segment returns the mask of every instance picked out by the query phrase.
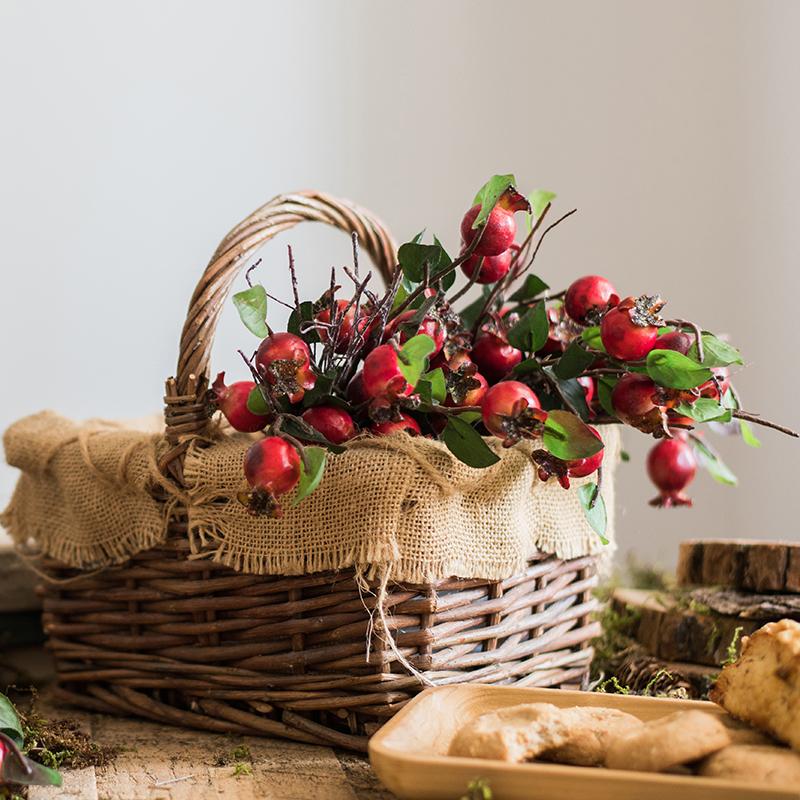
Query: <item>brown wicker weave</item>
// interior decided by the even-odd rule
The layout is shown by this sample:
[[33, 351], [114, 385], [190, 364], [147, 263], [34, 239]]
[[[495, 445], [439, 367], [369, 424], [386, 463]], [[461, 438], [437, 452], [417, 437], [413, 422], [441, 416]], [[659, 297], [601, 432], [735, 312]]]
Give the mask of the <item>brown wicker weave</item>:
[[[429, 681], [441, 684], [467, 681], [538, 686], [585, 686], [598, 624], [592, 621], [595, 560], [589, 556], [566, 561], [544, 554], [536, 556], [524, 573], [501, 581], [451, 579], [427, 585], [390, 584], [382, 616], [397, 645], [389, 648], [374, 595], [360, 591], [350, 571], [287, 577], [246, 575], [208, 560], [190, 560], [185, 520], [177, 509], [166, 542], [100, 574], [83, 575], [51, 561], [44, 565], [58, 581], [44, 584], [44, 624], [57, 665], [59, 690], [66, 701], [98, 711], [136, 715], [163, 722], [221, 732], [267, 735], [365, 750], [367, 737], [425, 685], [402, 665], [399, 654]], [[395, 244], [378, 219], [351, 204], [313, 192], [280, 196], [251, 215], [227, 235], [215, 253], [193, 295], [182, 335], [177, 377], [167, 382], [166, 410], [167, 436], [172, 448], [160, 462], [164, 473], [180, 484], [186, 448], [208, 423], [203, 397], [213, 333], [230, 285], [251, 254], [271, 237], [303, 220], [317, 220], [357, 234], [361, 243], [385, 277], [394, 263]]]

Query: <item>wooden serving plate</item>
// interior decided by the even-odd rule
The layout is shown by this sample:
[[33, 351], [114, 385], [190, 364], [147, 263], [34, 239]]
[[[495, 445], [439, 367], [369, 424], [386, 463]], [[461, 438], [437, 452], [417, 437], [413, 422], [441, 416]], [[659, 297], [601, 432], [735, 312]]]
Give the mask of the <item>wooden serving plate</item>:
[[680, 710], [696, 709], [716, 714], [725, 714], [713, 703], [550, 689], [533, 689], [462, 684], [425, 690], [413, 699], [372, 737], [369, 744], [370, 761], [379, 778], [386, 787], [404, 800], [456, 800], [464, 794], [470, 781], [481, 778], [488, 782], [496, 800], [564, 800], [569, 797], [584, 800], [764, 800], [800, 799], [800, 789], [779, 789], [702, 777], [589, 768], [540, 763], [513, 764], [497, 761], [446, 756], [451, 740], [460, 727], [479, 715], [499, 708], [523, 703], [546, 702], [562, 707], [581, 705], [613, 707], [632, 714], [646, 721]]

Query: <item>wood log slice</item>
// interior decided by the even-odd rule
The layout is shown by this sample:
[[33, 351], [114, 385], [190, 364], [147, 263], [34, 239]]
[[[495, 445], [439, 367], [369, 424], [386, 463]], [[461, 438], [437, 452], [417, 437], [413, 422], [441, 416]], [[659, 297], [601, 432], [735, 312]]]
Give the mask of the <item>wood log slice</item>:
[[705, 609], [697, 610], [690, 602], [686, 607], [666, 593], [627, 589], [616, 589], [611, 597], [612, 608], [620, 614], [633, 612], [629, 630], [632, 638], [641, 644], [650, 655], [668, 662], [686, 662], [719, 668], [728, 657], [731, 643], [740, 641], [742, 636], [749, 635], [763, 625], [763, 621], [718, 614]]
[[800, 592], [800, 543], [786, 541], [728, 540], [691, 540], [680, 543], [677, 573], [678, 586], [722, 586], [746, 591], [765, 592]]

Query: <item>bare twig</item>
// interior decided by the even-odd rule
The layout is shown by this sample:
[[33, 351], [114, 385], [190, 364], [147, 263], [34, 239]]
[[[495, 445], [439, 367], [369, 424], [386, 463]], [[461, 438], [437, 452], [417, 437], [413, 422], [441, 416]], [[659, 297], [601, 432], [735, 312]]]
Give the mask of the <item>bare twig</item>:
[[245, 272], [245, 279], [248, 285], [248, 287], [252, 288], [252, 283], [250, 278], [250, 274], [262, 263], [262, 259], [258, 258]]
[[359, 241], [357, 232], [354, 230], [351, 234], [352, 247], [353, 253], [353, 260], [354, 272], [357, 277], [359, 274]]
[[299, 296], [297, 276], [296, 271], [292, 248], [291, 245], [286, 246], [288, 250], [289, 268], [292, 288], [295, 305], [299, 315], [299, 310], [301, 304]]
[[734, 417], [765, 427], [776, 430], [794, 438], [800, 438], [800, 434], [792, 429], [765, 419], [751, 412], [747, 412], [740, 409], [732, 409], [731, 412]]

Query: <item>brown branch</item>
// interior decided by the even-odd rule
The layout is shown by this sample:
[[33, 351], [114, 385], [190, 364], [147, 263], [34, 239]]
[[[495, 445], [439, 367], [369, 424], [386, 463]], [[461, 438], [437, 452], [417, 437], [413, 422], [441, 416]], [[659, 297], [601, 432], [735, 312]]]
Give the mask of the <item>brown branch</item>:
[[293, 295], [298, 315], [300, 314], [300, 301], [298, 287], [298, 283], [293, 254], [291, 245], [286, 246], [288, 250], [289, 268]]
[[693, 322], [679, 319], [667, 320], [665, 324], [678, 326], [678, 328], [687, 327], [691, 328], [695, 336], [697, 349], [698, 361], [702, 364], [704, 360], [704, 348], [702, 340], [702, 332], [699, 326]]
[[800, 434], [792, 429], [787, 427], [762, 418], [756, 414], [738, 409], [732, 409], [731, 412], [733, 417], [747, 421], [765, 427], [776, 430], [794, 438], [800, 438]]

